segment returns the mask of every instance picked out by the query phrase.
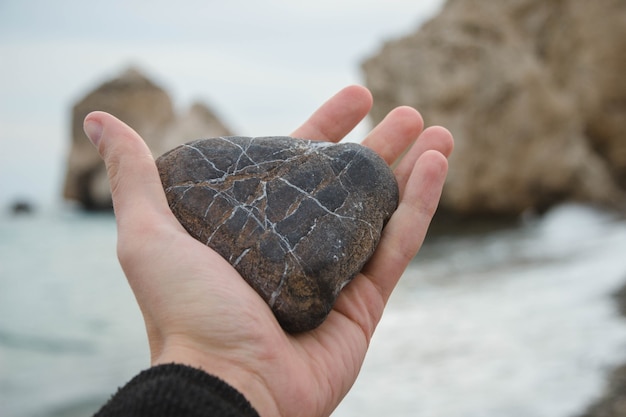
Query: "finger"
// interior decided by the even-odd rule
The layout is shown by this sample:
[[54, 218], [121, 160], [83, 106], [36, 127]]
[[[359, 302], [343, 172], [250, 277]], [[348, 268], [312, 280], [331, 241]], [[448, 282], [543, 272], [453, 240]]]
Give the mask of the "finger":
[[340, 91], [323, 104], [306, 122], [292, 133], [291, 136], [300, 138], [316, 140], [337, 142], [350, 132], [368, 113], [371, 108], [373, 99], [370, 92], [365, 87], [354, 85], [345, 88]]
[[155, 163], [150, 150], [142, 139], [135, 131], [112, 115], [102, 112], [92, 112], [86, 118], [84, 124], [85, 131], [98, 150], [105, 163], [109, 179], [114, 207], [119, 228], [121, 232], [132, 226], [140, 228], [145, 224], [153, 221], [155, 216], [161, 216], [170, 212]]
[[441, 152], [430, 150], [423, 153], [416, 162], [415, 167], [407, 183], [404, 195], [398, 207], [386, 226], [376, 251], [363, 270], [363, 274], [378, 288], [383, 299], [386, 302], [397, 282], [407, 266], [416, 254], [424, 240], [428, 227], [438, 205], [448, 168], [447, 159]]
[[394, 171], [398, 184], [401, 198], [402, 198], [406, 184], [412, 172], [416, 162], [421, 155], [428, 150], [434, 150], [439, 152], [447, 158], [452, 153], [454, 146], [453, 138], [451, 134], [446, 128], [435, 126], [424, 130], [410, 150], [406, 153], [398, 163]]
[[371, 131], [363, 141], [362, 144], [369, 147], [376, 152], [390, 165], [414, 142], [423, 129], [423, 120], [420, 114], [413, 108], [406, 106], [402, 106], [394, 109]]
[[171, 253], [177, 242], [176, 237], [184, 236], [185, 232], [170, 211], [154, 160], [148, 147], [139, 135], [127, 125], [109, 114], [101, 112], [93, 112], [86, 117], [84, 124], [85, 131], [98, 150], [106, 165], [110, 184], [118, 231], [117, 253], [121, 265], [143, 312], [150, 334], [155, 335], [152, 320], [156, 315], [151, 306], [161, 305], [154, 300], [167, 299], [166, 292], [175, 293], [167, 282], [158, 279], [159, 275], [154, 273], [154, 269], [163, 270], [174, 265], [167, 263], [165, 254]]

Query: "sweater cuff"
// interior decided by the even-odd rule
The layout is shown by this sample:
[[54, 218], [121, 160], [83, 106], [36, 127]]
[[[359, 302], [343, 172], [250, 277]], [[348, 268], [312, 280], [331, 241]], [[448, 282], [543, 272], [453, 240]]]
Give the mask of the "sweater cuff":
[[199, 369], [184, 365], [175, 364], [157, 365], [142, 372], [123, 387], [106, 403], [94, 417], [104, 417], [181, 416], [189, 417], [212, 416], [232, 416], [259, 417], [257, 412], [242, 394], [222, 380]]

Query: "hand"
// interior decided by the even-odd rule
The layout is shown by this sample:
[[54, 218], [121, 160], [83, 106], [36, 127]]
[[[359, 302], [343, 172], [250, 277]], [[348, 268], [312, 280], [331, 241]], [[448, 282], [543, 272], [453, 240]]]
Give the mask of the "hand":
[[[412, 107], [395, 108], [363, 141], [392, 165], [400, 188], [400, 203], [384, 230], [377, 250], [358, 276], [342, 291], [326, 321], [314, 331], [291, 336], [282, 331], [269, 308], [228, 263], [208, 247], [190, 237], [170, 211], [152, 155], [142, 139], [130, 128], [109, 114], [94, 111], [85, 120], [85, 130], [105, 161], [110, 181], [118, 229], [118, 257], [143, 314], [147, 331], [153, 365], [175, 362], [196, 367], [221, 378], [244, 394], [261, 416], [328, 416], [352, 386], [363, 362], [370, 340], [391, 292], [408, 264], [420, 247], [439, 200], [447, 169], [447, 157], [453, 149], [452, 137], [446, 129], [435, 127], [424, 130], [422, 118]], [[346, 87], [319, 109], [291, 136], [337, 142], [358, 124], [370, 110], [373, 101], [369, 92], [361, 86]]]

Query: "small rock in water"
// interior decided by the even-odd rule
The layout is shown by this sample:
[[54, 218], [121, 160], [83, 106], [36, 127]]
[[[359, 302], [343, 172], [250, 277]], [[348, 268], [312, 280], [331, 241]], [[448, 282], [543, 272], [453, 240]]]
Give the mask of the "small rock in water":
[[395, 177], [383, 159], [370, 149], [354, 143], [337, 144], [284, 137], [222, 137], [195, 141], [177, 147], [157, 159], [157, 165], [170, 207], [177, 218], [192, 236], [213, 249], [228, 261], [269, 305], [281, 326], [292, 333], [310, 330], [322, 323], [329, 313], [340, 291], [360, 270], [373, 253], [379, 241], [383, 227], [398, 205], [399, 192]]

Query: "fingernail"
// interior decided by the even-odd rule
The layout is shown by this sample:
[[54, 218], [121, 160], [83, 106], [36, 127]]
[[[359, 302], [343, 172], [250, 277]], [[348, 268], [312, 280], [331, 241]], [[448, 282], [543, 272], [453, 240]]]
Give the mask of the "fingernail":
[[97, 121], [91, 119], [84, 122], [84, 130], [87, 136], [94, 146], [98, 147], [98, 145], [101, 139], [103, 128], [101, 123]]

